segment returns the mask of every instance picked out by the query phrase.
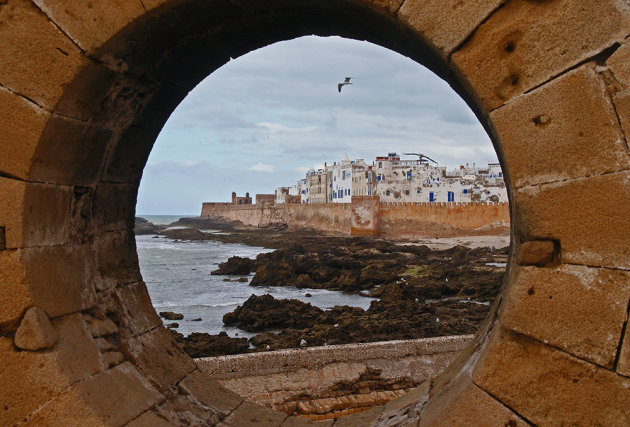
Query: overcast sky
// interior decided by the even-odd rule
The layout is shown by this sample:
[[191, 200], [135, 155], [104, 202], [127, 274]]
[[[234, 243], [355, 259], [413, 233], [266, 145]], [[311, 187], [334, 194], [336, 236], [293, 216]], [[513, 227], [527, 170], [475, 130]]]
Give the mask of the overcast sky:
[[[480, 165], [496, 161], [496, 154], [485, 131], [465, 103], [447, 84], [421, 65], [390, 50], [368, 43], [334, 37], [306, 37], [268, 46], [231, 61], [209, 76], [192, 91], [173, 113], [157, 139], [142, 178], [137, 206], [137, 214], [181, 214], [198, 215], [203, 201], [229, 201], [232, 193], [272, 193], [278, 186], [291, 186], [310, 168], [341, 160], [347, 152], [350, 159], [363, 158], [370, 162], [378, 155], [385, 155], [389, 152], [421, 152], [449, 167], [475, 162]], [[349, 75], [354, 85], [345, 86], [339, 94], [336, 85]]]

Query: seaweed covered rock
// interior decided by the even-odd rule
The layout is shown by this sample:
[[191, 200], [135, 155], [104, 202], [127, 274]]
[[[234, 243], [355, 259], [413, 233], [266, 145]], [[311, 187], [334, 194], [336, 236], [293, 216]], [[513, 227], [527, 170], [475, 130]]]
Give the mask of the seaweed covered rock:
[[292, 328], [302, 329], [312, 326], [316, 318], [324, 311], [319, 308], [315, 307], [309, 303], [305, 303], [294, 299], [284, 299], [278, 300], [267, 294], [260, 296], [252, 295], [249, 299], [244, 302], [242, 306], [238, 306], [233, 312], [228, 313], [223, 316], [223, 321], [226, 326], [236, 326], [245, 330], [255, 332], [269, 329]]
[[212, 275], [240, 275], [238, 276], [246, 275], [256, 270], [258, 263], [253, 259], [235, 256], [232, 256], [225, 262], [219, 264], [219, 268], [211, 272]]
[[247, 338], [234, 338], [230, 337], [223, 331], [216, 335], [204, 333], [192, 333], [186, 337], [182, 334], [169, 329], [179, 346], [189, 355], [194, 358], [203, 357], [212, 357], [222, 355], [238, 354], [247, 352], [249, 349], [249, 344]]
[[159, 316], [167, 320], [181, 320], [185, 317], [184, 316], [183, 314], [170, 311], [166, 311], [162, 312], [159, 312]]

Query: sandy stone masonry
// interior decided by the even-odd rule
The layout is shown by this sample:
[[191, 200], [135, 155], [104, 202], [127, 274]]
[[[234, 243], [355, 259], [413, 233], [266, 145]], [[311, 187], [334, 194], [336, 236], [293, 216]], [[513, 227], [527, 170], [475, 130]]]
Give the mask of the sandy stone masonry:
[[157, 134], [173, 109], [200, 80], [230, 59], [273, 42], [310, 34], [346, 36], [378, 43], [422, 63], [442, 77], [467, 101], [493, 140], [509, 187], [513, 250], [503, 296], [477, 337], [444, 374], [417, 390], [376, 409], [339, 419], [334, 425], [437, 425], [482, 422], [499, 425], [554, 424], [627, 424], [630, 417], [630, 330], [627, 326], [630, 295], [630, 159], [630, 5], [627, 0], [336, 0], [105, 0], [88, 2], [68, 0], [0, 0], [0, 364], [0, 425], [120, 425], [149, 426], [192, 424], [259, 425], [300, 425], [300, 421], [244, 401], [208, 378], [169, 338], [156, 315], [139, 272], [132, 231], [135, 201], [142, 171]]

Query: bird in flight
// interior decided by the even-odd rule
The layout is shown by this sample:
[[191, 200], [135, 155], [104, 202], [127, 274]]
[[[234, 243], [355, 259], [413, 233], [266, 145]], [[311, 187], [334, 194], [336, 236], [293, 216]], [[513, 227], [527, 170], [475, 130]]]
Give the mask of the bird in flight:
[[351, 84], [350, 79], [353, 77], [345, 77], [345, 78], [344, 82], [340, 83], [338, 83], [338, 91], [341, 92], [342, 87], [345, 85], [351, 85], [352, 83]]

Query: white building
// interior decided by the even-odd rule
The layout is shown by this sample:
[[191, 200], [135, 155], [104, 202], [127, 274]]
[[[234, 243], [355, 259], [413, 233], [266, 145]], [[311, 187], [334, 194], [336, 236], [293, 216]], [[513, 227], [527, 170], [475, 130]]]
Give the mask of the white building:
[[311, 169], [304, 178], [290, 188], [281, 187], [277, 191], [276, 203], [282, 203], [281, 198], [298, 194], [301, 198], [301, 203], [352, 203], [352, 196], [379, 196], [381, 202], [464, 202], [508, 202], [507, 193], [501, 168], [498, 163], [489, 163], [487, 168], [478, 168], [474, 163], [463, 165], [453, 171], [447, 171], [445, 167], [434, 165], [423, 159], [402, 159], [395, 153], [390, 153], [386, 156], [379, 157], [369, 166], [362, 158], [350, 161], [347, 155], [342, 161], [318, 170]]
[[308, 203], [309, 201], [309, 195], [310, 197], [309, 191], [308, 182], [306, 178], [299, 180], [298, 182], [300, 190], [301, 203]]
[[330, 188], [332, 192], [329, 202], [334, 203], [351, 203], [352, 193], [352, 164], [347, 155], [342, 161], [338, 163], [335, 162], [331, 168], [331, 174], [332, 180]]
[[287, 202], [287, 197], [289, 194], [290, 187], [278, 187], [275, 191], [275, 199], [274, 201], [276, 205], [279, 204], [283, 204]]
[[328, 203], [329, 184], [328, 182], [330, 173], [323, 169], [313, 170], [312, 169], [307, 173], [306, 177], [309, 193], [309, 198], [308, 203], [315, 204], [321, 204]]
[[507, 202], [507, 194], [500, 165], [496, 163], [489, 164], [486, 170], [467, 165], [447, 173], [446, 168], [435, 166], [424, 160], [403, 160], [395, 153], [389, 153], [387, 157], [377, 157], [374, 167], [377, 179], [376, 192], [382, 202], [466, 202], [487, 201]]
[[433, 184], [439, 184], [444, 175], [444, 168], [439, 168], [430, 164], [425, 160], [403, 160], [395, 153], [390, 153], [385, 157], [377, 157], [373, 167], [376, 178], [376, 182], [375, 195], [379, 196], [381, 201], [386, 202], [415, 202], [430, 201], [430, 193], [426, 191], [427, 187]]
[[372, 166], [366, 164], [363, 159], [359, 158], [352, 163], [352, 173], [351, 177], [352, 181], [351, 194], [353, 196], [369, 196], [373, 195], [375, 176], [372, 170]]

